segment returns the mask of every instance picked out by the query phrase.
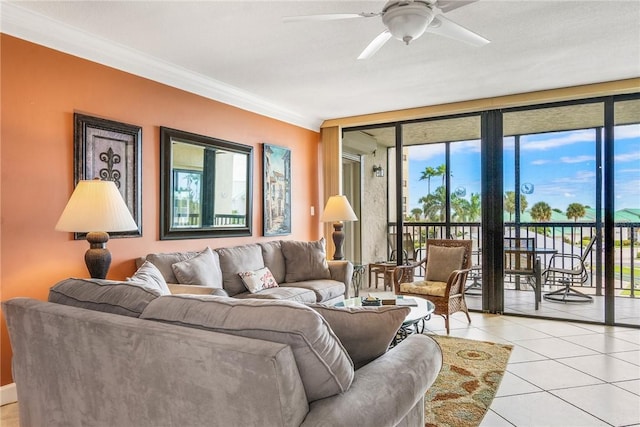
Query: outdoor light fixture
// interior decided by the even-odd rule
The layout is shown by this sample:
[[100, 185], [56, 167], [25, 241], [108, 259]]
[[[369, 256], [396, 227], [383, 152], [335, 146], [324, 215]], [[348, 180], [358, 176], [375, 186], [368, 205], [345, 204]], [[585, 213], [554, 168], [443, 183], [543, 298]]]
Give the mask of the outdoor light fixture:
[[384, 177], [385, 172], [382, 166], [380, 165], [374, 165], [373, 167], [373, 171], [376, 177]]
[[105, 279], [111, 263], [111, 255], [106, 246], [109, 236], [108, 231], [130, 231], [138, 228], [126, 204], [114, 182], [96, 179], [80, 181], [73, 192], [64, 210], [55, 227], [57, 231], [80, 232], [87, 232], [86, 238], [89, 243], [90, 247], [85, 254], [85, 263], [92, 278]]
[[329, 198], [327, 202], [320, 221], [327, 222], [333, 222], [334, 231], [332, 234], [333, 241], [335, 246], [334, 260], [340, 260], [344, 259], [343, 251], [344, 233], [343, 231], [344, 221], [357, 221], [358, 219], [345, 195], [334, 195]]

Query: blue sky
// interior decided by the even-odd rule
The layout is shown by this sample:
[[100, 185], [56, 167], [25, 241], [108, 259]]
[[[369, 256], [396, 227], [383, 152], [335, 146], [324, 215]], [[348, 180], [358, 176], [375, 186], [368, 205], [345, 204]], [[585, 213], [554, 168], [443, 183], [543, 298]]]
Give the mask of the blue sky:
[[[554, 208], [564, 212], [568, 204], [576, 202], [595, 208], [595, 185], [596, 181], [595, 158], [595, 130], [579, 130], [522, 136], [520, 141], [521, 159], [521, 185], [527, 183], [532, 192], [526, 195], [529, 207], [539, 201], [544, 201]], [[615, 136], [616, 140], [615, 160], [616, 210], [626, 208], [640, 208], [640, 125], [616, 126]], [[480, 193], [480, 141], [464, 141], [451, 144], [451, 187], [467, 198], [473, 193]], [[435, 167], [445, 163], [444, 143], [409, 147], [409, 208], [421, 207], [418, 199], [427, 194], [427, 182], [418, 180], [427, 166]], [[514, 191], [514, 138], [505, 138], [504, 166], [505, 180], [505, 191]], [[431, 178], [431, 191], [442, 184], [442, 177]]]

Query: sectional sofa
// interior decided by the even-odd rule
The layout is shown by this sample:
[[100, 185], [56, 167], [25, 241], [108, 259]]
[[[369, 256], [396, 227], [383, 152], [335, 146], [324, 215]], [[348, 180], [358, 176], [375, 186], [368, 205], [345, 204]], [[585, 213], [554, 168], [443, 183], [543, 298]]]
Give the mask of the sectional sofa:
[[13, 351], [13, 370], [18, 396], [21, 425], [74, 426], [320, 426], [416, 426], [424, 427], [424, 393], [435, 379], [442, 365], [442, 354], [435, 341], [424, 335], [413, 335], [388, 351], [387, 346], [410, 309], [396, 306], [343, 309], [323, 304], [306, 304], [283, 299], [236, 298], [218, 295], [169, 295], [135, 277], [130, 282], [89, 279], [66, 279], [51, 288], [48, 302], [19, 297], [3, 303]]
[[[236, 298], [269, 299], [283, 299], [306, 303], [319, 303], [334, 304], [344, 299], [349, 289], [353, 272], [353, 265], [348, 261], [326, 261], [325, 239], [310, 242], [281, 240], [214, 249], [207, 248], [199, 252], [150, 253], [136, 260], [137, 266], [142, 269], [146, 262], [157, 268], [172, 293], [197, 293], [226, 295]], [[249, 285], [252, 279], [257, 286]]]

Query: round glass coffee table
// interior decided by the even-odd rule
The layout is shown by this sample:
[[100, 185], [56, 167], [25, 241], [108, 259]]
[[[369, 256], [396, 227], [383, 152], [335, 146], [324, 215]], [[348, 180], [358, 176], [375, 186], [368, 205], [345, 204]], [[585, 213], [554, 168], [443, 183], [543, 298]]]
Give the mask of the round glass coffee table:
[[[398, 331], [391, 345], [392, 348], [409, 335], [413, 333], [423, 333], [425, 326], [425, 322], [430, 319], [431, 315], [435, 309], [435, 305], [430, 301], [426, 299], [414, 296], [408, 297], [396, 296], [396, 304], [389, 304], [399, 306], [406, 306], [411, 309]], [[357, 307], [362, 306], [362, 298], [358, 297], [346, 299], [335, 306], [352, 307]]]

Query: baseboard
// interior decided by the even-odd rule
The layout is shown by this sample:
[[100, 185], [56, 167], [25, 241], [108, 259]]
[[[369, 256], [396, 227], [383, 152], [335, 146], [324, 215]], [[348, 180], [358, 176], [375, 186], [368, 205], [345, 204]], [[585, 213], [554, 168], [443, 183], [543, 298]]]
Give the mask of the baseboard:
[[11, 383], [4, 386], [0, 387], [0, 406], [8, 404], [17, 402], [17, 398], [16, 383]]

